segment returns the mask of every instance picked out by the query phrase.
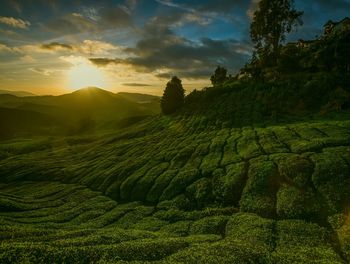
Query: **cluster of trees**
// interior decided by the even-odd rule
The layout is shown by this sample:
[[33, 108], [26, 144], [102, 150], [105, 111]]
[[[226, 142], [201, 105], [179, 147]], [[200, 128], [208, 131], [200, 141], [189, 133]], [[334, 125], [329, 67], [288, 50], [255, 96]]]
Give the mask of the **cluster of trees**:
[[[323, 71], [328, 72], [335, 69], [335, 72], [350, 72], [350, 66], [349, 59], [350, 53], [350, 34], [344, 37], [336, 39], [325, 38], [315, 41], [307, 48], [300, 46], [296, 43], [284, 44], [287, 34], [299, 26], [303, 24], [302, 18], [303, 12], [296, 10], [294, 6], [294, 0], [260, 0], [253, 17], [250, 29], [250, 35], [255, 47], [251, 61], [242, 69], [243, 75], [250, 76], [254, 80], [265, 81], [277, 81], [277, 79], [284, 82], [289, 73], [297, 74], [308, 73], [314, 73]], [[183, 106], [185, 98], [184, 91], [180, 81], [177, 77], [173, 77], [173, 79], [168, 83], [161, 101], [161, 107], [164, 114], [169, 114], [173, 113]], [[210, 79], [213, 86], [222, 88], [230, 86], [233, 80], [239, 79], [239, 74], [234, 78], [230, 75], [228, 76], [227, 71], [224, 67], [218, 66]], [[195, 97], [194, 92], [190, 98]]]
[[[184, 105], [185, 99], [185, 91], [182, 85], [182, 81], [178, 77], [174, 76], [167, 84], [160, 102], [161, 109], [163, 114], [167, 115], [175, 113], [179, 109]], [[218, 66], [214, 73], [210, 79], [214, 87], [219, 86], [223, 84], [228, 80], [232, 79], [232, 76], [227, 76], [227, 71], [224, 67]]]
[[254, 14], [250, 29], [251, 38], [255, 46], [255, 53], [254, 55], [261, 59], [267, 60], [271, 65], [276, 65], [281, 51], [282, 44], [286, 39], [286, 34], [290, 33], [295, 27], [303, 24], [302, 19], [303, 12], [297, 11], [294, 7], [294, 0], [263, 0], [259, 2], [257, 11]]
[[[255, 44], [255, 52], [252, 58], [267, 59], [275, 65], [279, 56], [281, 45], [285, 39], [286, 33], [290, 33], [294, 26], [303, 24], [300, 18], [304, 12], [295, 11], [294, 6], [294, 0], [263, 0], [259, 2], [259, 7], [254, 16], [251, 26], [251, 36], [252, 40]], [[181, 80], [175, 76], [168, 82], [161, 100], [161, 109], [164, 114], [171, 114], [177, 111], [184, 103], [184, 90], [181, 83]], [[215, 86], [219, 86], [232, 78], [231, 76], [227, 77], [227, 70], [219, 65], [210, 79], [214, 87]]]

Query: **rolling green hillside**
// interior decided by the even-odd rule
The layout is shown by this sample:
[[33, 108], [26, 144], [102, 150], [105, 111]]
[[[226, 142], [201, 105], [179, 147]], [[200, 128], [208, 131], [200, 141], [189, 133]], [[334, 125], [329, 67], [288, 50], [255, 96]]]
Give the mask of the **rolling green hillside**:
[[0, 135], [0, 139], [13, 137], [20, 136], [26, 136], [34, 134], [50, 134], [51, 132], [50, 130], [56, 125], [50, 116], [39, 112], [26, 110], [6, 108], [0, 107], [0, 128], [1, 126]]
[[123, 263], [131, 261], [155, 261], [159, 263], [346, 263], [350, 261], [350, 121], [324, 120], [288, 123], [277, 125], [233, 127], [226, 122], [216, 121], [200, 114], [155, 118], [141, 122], [129, 128], [105, 135], [47, 138], [3, 142], [0, 147], [0, 190], [2, 253], [0, 257], [2, 263], [24, 262], [43, 263], [55, 261], [59, 263], [89, 263], [93, 261], [101, 263]]
[[[59, 96], [44, 96], [18, 97], [6, 94], [0, 95], [0, 106], [4, 110], [6, 107], [6, 117], [0, 121], [5, 129], [7, 137], [32, 134], [37, 135], [59, 135], [74, 134], [104, 129], [113, 129], [135, 123], [149, 116], [159, 114], [159, 97], [136, 94], [116, 94], [97, 88], [85, 88], [72, 93]], [[40, 127], [34, 116], [45, 116], [47, 121], [45, 123], [41, 118]], [[20, 119], [16, 113], [21, 110], [24, 114]], [[46, 132], [42, 130], [41, 125], [47, 126]], [[32, 114], [33, 118], [29, 118]]]
[[[159, 98], [146, 95], [122, 93], [116, 94], [94, 88], [80, 90], [67, 95], [20, 98], [9, 95], [0, 96], [0, 112], [5, 120], [15, 115], [20, 120], [37, 120], [33, 127], [60, 127], [60, 122], [70, 125], [64, 133], [33, 137], [28, 135], [1, 141], [0, 149], [0, 263], [262, 263], [267, 264], [284, 263], [350, 263], [350, 107], [349, 73], [336, 68], [332, 71], [314, 67], [282, 72], [280, 66], [263, 68], [262, 76], [239, 79], [230, 77], [211, 88], [192, 92], [186, 97], [182, 108], [172, 115], [146, 117], [159, 113]], [[12, 127], [21, 128], [15, 118]]]

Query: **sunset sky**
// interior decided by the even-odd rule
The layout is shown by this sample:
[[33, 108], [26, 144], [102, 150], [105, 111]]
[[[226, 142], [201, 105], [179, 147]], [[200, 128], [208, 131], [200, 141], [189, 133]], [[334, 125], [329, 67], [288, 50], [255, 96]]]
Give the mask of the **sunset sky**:
[[[29, 91], [35, 94], [61, 94], [88, 86], [95, 86], [115, 92], [123, 91], [147, 93], [161, 95], [167, 81], [172, 75], [176, 75], [183, 80], [184, 88], [188, 91], [210, 85], [209, 78], [217, 65], [223, 65], [234, 75], [250, 57], [252, 48], [249, 38], [249, 24], [258, 0], [122, 0], [118, 1], [48, 0], [2, 0], [0, 14], [0, 89]], [[304, 11], [304, 26], [290, 36], [290, 40], [302, 39], [311, 39], [321, 34], [322, 26], [329, 19], [340, 20], [350, 14], [350, 0], [296, 0], [296, 8]]]

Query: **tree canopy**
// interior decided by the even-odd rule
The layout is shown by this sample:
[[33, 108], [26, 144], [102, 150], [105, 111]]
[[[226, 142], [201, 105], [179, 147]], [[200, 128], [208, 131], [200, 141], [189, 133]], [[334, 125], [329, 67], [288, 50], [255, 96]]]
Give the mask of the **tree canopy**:
[[218, 66], [215, 71], [214, 74], [215, 75], [212, 75], [210, 79], [214, 87], [215, 86], [222, 84], [228, 79], [227, 76], [227, 69], [223, 68], [225, 67]]
[[286, 40], [286, 34], [291, 32], [296, 27], [303, 24], [301, 17], [304, 13], [294, 9], [294, 0], [261, 0], [259, 3], [258, 9], [254, 14], [253, 20], [251, 24], [250, 32], [252, 40], [255, 44], [255, 48], [259, 55], [263, 54], [263, 57], [267, 55], [274, 64], [276, 63], [279, 53], [281, 45]]
[[183, 88], [181, 80], [175, 76], [167, 83], [167, 84], [162, 97], [161, 100], [161, 107], [163, 114], [171, 114], [175, 112], [180, 108], [181, 108], [184, 103], [185, 91]]

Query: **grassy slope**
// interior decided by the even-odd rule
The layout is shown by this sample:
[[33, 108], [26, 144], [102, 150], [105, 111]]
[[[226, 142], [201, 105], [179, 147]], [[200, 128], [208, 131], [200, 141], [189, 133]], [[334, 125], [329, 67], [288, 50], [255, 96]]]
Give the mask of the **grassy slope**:
[[130, 261], [158, 261], [166, 263], [262, 263], [342, 263], [350, 260], [349, 206], [350, 202], [350, 121], [328, 121], [302, 122], [263, 127], [248, 126], [240, 128], [231, 128], [227, 123], [216, 121], [200, 115], [191, 116], [163, 117], [143, 122], [126, 130], [109, 135], [26, 140], [5, 142], [0, 146], [1, 208], [0, 218], [3, 255], [1, 261], [5, 263], [15, 259], [19, 262], [27, 261], [47, 263], [52, 259], [61, 262], [104, 260], [108, 262], [121, 260]]
[[0, 138], [6, 138], [10, 137], [17, 136], [17, 134], [27, 135], [34, 134], [45, 134], [50, 133], [50, 128], [55, 126], [54, 120], [48, 115], [34, 111], [23, 110], [19, 109], [13, 109], [0, 107], [0, 128], [1, 126], [0, 134]]

